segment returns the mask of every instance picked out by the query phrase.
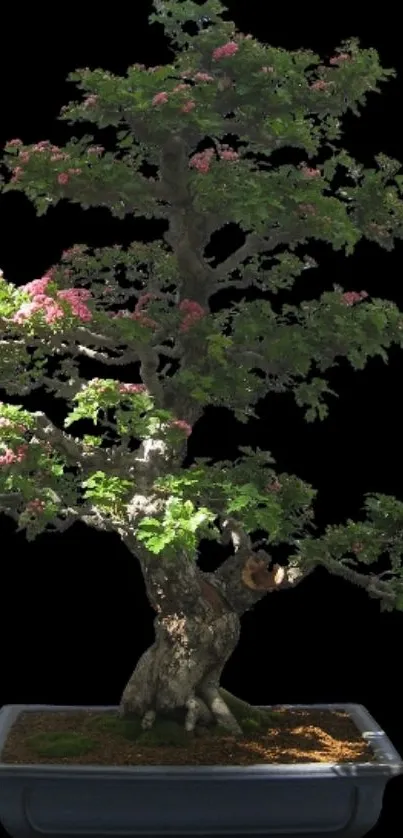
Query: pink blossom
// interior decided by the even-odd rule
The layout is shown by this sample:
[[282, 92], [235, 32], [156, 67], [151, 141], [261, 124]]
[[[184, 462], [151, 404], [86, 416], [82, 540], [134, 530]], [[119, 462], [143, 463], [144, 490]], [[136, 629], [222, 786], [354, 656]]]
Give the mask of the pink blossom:
[[30, 156], [29, 152], [25, 151], [20, 151], [18, 157], [21, 161], [21, 162], [25, 163], [29, 162]]
[[281, 488], [281, 484], [276, 478], [272, 483], [267, 485], [265, 488], [266, 491], [271, 492], [278, 492], [282, 487]]
[[195, 301], [185, 299], [180, 303], [179, 308], [181, 311], [186, 312], [185, 318], [183, 320], [179, 328], [179, 332], [188, 332], [192, 325], [205, 315], [205, 310]]
[[165, 103], [168, 101], [168, 94], [164, 91], [162, 91], [154, 96], [152, 100], [152, 104], [155, 105]]
[[38, 499], [34, 499], [30, 501], [29, 501], [26, 507], [26, 511], [31, 512], [35, 512], [39, 513], [43, 512], [46, 506], [45, 502], [42, 500]]
[[53, 154], [50, 159], [53, 163], [54, 162], [61, 160], [64, 160], [70, 157], [71, 156], [66, 153], [60, 152]]
[[214, 77], [207, 73], [199, 72], [195, 74], [194, 79], [194, 80], [199, 81], [213, 82], [215, 80]]
[[12, 451], [12, 449], [6, 449], [5, 454], [0, 456], [0, 465], [7, 465], [11, 464], [15, 462], [22, 462], [25, 458], [29, 446], [26, 444], [24, 444], [19, 446], [15, 452]]
[[323, 80], [319, 80], [310, 85], [310, 89], [319, 90], [324, 90], [328, 88], [330, 86], [331, 82], [326, 82]]
[[57, 179], [59, 184], [64, 185], [68, 183], [69, 181], [69, 175], [66, 173], [60, 173]]
[[193, 155], [189, 162], [189, 168], [196, 168], [199, 172], [203, 173], [207, 173], [209, 170], [211, 160], [214, 156], [214, 149], [207, 149], [204, 151]]
[[184, 420], [173, 420], [169, 425], [177, 427], [183, 430], [186, 434], [186, 436], [189, 436], [192, 432], [192, 426]]
[[83, 105], [86, 108], [95, 106], [97, 102], [99, 97], [96, 95], [90, 95], [84, 100]]
[[303, 203], [298, 205], [298, 207], [301, 211], [311, 215], [315, 215], [316, 213], [316, 208], [311, 204], [310, 204]]
[[103, 153], [105, 150], [103, 146], [99, 145], [97, 146], [92, 146], [87, 149], [87, 154], [95, 154], [99, 155]]
[[86, 289], [78, 289], [72, 288], [57, 292], [57, 297], [67, 301], [70, 305], [73, 313], [85, 322], [92, 319], [92, 314], [85, 304], [85, 301], [92, 297], [92, 295], [90, 291]]
[[0, 465], [9, 465], [15, 462], [17, 458], [16, 457], [15, 453], [10, 449], [6, 449], [5, 453], [2, 455], [0, 455]]
[[20, 324], [29, 318], [41, 309], [41, 304], [37, 302], [32, 301], [31, 303], [26, 303], [22, 304], [17, 312], [12, 316], [11, 321]]
[[59, 306], [53, 301], [47, 305], [45, 311], [45, 321], [49, 324], [53, 323], [57, 320], [64, 318], [64, 313], [63, 309]]
[[176, 92], [178, 92], [184, 90], [188, 91], [189, 90], [189, 86], [186, 84], [182, 83], [178, 85], [173, 89], [174, 94]]
[[23, 168], [19, 166], [13, 168], [13, 175], [11, 179], [11, 182], [15, 182], [21, 177], [24, 172]]
[[[19, 309], [12, 318], [12, 321], [20, 324], [39, 311], [43, 312], [47, 323], [52, 323], [59, 319], [63, 318], [65, 314], [62, 307], [51, 297], [44, 293], [55, 269], [51, 268], [45, 276], [39, 279], [25, 285], [23, 289], [28, 292], [31, 297], [31, 302], [22, 304]], [[68, 302], [71, 306], [72, 312], [84, 322], [88, 321], [92, 319], [92, 313], [85, 305], [85, 301], [92, 297], [91, 292], [86, 289], [77, 289], [73, 288], [57, 292], [57, 297]]]
[[365, 299], [369, 294], [365, 291], [358, 292], [352, 291], [350, 292], [345, 292], [342, 296], [342, 300], [344, 304], [350, 306], [359, 301]]
[[189, 100], [181, 109], [181, 111], [186, 113], [187, 112], [191, 111], [195, 106], [195, 102], [193, 100]]
[[334, 57], [330, 58], [329, 63], [332, 65], [336, 65], [340, 62], [346, 61], [347, 60], [351, 60], [351, 56], [346, 53], [342, 53], [337, 56], [332, 56]]
[[184, 311], [189, 314], [193, 316], [201, 317], [205, 315], [205, 310], [196, 301], [185, 299], [180, 302], [179, 306], [179, 310]]
[[143, 385], [139, 384], [124, 383], [120, 383], [118, 388], [120, 393], [138, 393], [145, 392], [147, 388]]
[[352, 545], [351, 550], [353, 552], [356, 554], [360, 553], [364, 548], [364, 546], [362, 543], [358, 542], [357, 542]]
[[215, 49], [212, 54], [213, 60], [218, 60], [224, 57], [234, 55], [239, 49], [239, 45], [233, 41], [231, 41], [226, 44], [222, 46]]
[[153, 320], [142, 313], [136, 311], [130, 315], [131, 319], [138, 321], [141, 325], [146, 326], [152, 328], [157, 328], [158, 324]]
[[139, 310], [139, 309], [144, 307], [150, 300], [155, 299], [159, 296], [153, 293], [145, 293], [140, 296], [136, 305], [135, 310]]
[[35, 296], [39, 295], [44, 294], [48, 285], [51, 280], [51, 276], [49, 274], [45, 274], [44, 276], [39, 279], [34, 280], [24, 285], [21, 290], [26, 291], [31, 296]]
[[239, 155], [236, 151], [228, 149], [219, 152], [219, 155], [221, 159], [232, 161], [235, 161], [239, 159]]
[[10, 419], [9, 419], [5, 417], [0, 417], [0, 428], [3, 427], [9, 427], [13, 426], [13, 424]]
[[23, 145], [22, 140], [18, 138], [17, 139], [13, 139], [7, 142], [7, 145], [12, 146], [18, 146]]
[[313, 178], [316, 177], [321, 176], [321, 173], [319, 169], [306, 167], [307, 166], [303, 166], [301, 169], [302, 172], [305, 177]]

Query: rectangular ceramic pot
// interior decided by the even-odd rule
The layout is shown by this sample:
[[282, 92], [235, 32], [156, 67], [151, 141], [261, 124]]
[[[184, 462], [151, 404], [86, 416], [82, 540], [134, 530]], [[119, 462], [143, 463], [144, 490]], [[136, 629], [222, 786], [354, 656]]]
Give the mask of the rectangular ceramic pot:
[[[385, 734], [363, 706], [356, 704], [319, 704], [315, 705], [286, 705], [291, 708], [346, 711], [375, 751], [378, 760], [372, 763], [265, 765], [246, 767], [192, 766], [106, 767], [94, 766], [16, 765], [0, 763], [0, 821], [13, 838], [140, 838], [207, 836], [286, 838], [361, 838], [375, 825], [380, 815], [385, 787], [390, 777], [403, 773], [403, 762]], [[0, 712], [0, 754], [12, 724], [23, 711], [75, 712], [79, 710], [110, 711], [116, 707], [82, 707], [43, 705], [5, 705]]]

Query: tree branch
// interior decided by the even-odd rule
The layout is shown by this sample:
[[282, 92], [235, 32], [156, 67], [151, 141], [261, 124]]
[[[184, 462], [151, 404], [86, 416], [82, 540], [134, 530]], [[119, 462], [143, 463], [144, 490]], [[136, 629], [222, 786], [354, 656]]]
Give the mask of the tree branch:
[[340, 560], [332, 559], [328, 554], [317, 560], [316, 566], [322, 566], [332, 574], [342, 577], [347, 581], [360, 587], [367, 591], [368, 595], [372, 598], [376, 598], [382, 600], [388, 608], [388, 606], [393, 608], [396, 600], [397, 594], [391, 587], [390, 581], [381, 580], [379, 576], [375, 574], [364, 575], [341, 563]]
[[[84, 355], [92, 360], [96, 360], [101, 362], [106, 365], [113, 366], [123, 366], [138, 361], [138, 355], [132, 351], [128, 351], [119, 357], [111, 357], [104, 353], [82, 345], [76, 346], [77, 354], [81, 354]], [[66, 350], [72, 352], [71, 348]]]
[[247, 611], [268, 593], [294, 587], [301, 582], [313, 571], [314, 566], [302, 570], [295, 562], [286, 567], [275, 564], [270, 569], [271, 559], [269, 554], [262, 550], [255, 551], [250, 538], [238, 521], [231, 517], [227, 517], [222, 521], [223, 543], [233, 543], [234, 553], [213, 574], [205, 575], [209, 582], [216, 587], [240, 616]]
[[[226, 277], [236, 269], [247, 258], [259, 252], [269, 248], [269, 244], [263, 237], [256, 234], [250, 234], [242, 246], [214, 269], [215, 280]], [[225, 283], [220, 283], [218, 287], [223, 288], [233, 284], [230, 279]]]

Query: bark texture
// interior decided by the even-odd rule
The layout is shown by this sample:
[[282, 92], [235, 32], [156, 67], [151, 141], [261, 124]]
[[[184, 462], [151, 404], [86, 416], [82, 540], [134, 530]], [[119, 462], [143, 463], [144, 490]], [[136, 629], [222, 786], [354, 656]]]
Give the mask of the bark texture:
[[[124, 691], [121, 702], [121, 712], [126, 716], [141, 715], [144, 728], [151, 726], [157, 715], [171, 717], [175, 711], [183, 714], [183, 720], [187, 730], [192, 731], [198, 723], [209, 724], [214, 720], [234, 732], [239, 732], [239, 727], [233, 715], [219, 693], [220, 677], [224, 667], [238, 643], [240, 630], [239, 616], [197, 568], [190, 568], [181, 578], [176, 567], [175, 578], [168, 579], [163, 570], [155, 574], [149, 570], [145, 573], [146, 585], [150, 601], [157, 613], [154, 622], [155, 640], [152, 646], [143, 653]], [[189, 576], [193, 577], [190, 584]]]
[[225, 694], [220, 688], [220, 679], [224, 668], [239, 640], [241, 615], [268, 593], [295, 583], [287, 578], [286, 570], [276, 565], [270, 570], [267, 565], [269, 556], [261, 551], [253, 554], [248, 543], [235, 542], [236, 552], [213, 574], [204, 573], [185, 554], [176, 556], [174, 561], [150, 554], [129, 535], [123, 540], [140, 561], [149, 600], [156, 613], [154, 622], [155, 642], [142, 655], [122, 695], [120, 711], [125, 717], [141, 716], [144, 728], [151, 727], [157, 716], [174, 717], [184, 722], [186, 730], [191, 731], [199, 724], [218, 723], [233, 733], [240, 733], [239, 725], [225, 700]]

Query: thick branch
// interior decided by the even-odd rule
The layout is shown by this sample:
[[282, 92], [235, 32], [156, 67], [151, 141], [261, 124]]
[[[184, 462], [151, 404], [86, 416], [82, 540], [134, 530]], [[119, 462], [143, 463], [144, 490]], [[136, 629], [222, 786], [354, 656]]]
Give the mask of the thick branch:
[[222, 525], [225, 541], [232, 541], [235, 553], [231, 556], [212, 574], [208, 575], [208, 579], [225, 597], [237, 613], [241, 615], [252, 607], [268, 593], [294, 587], [305, 579], [314, 570], [313, 565], [303, 570], [295, 564], [291, 564], [287, 567], [282, 567], [276, 564], [272, 568], [268, 567], [272, 557], [263, 550], [254, 551], [250, 538], [239, 523], [234, 519], [229, 517], [224, 520]]
[[[250, 234], [243, 246], [234, 253], [214, 269], [215, 279], [218, 289], [222, 289], [233, 286], [238, 287], [243, 287], [242, 280], [233, 280], [227, 276], [240, 266], [243, 261], [251, 256], [272, 251], [279, 245], [301, 242], [304, 240], [302, 228], [298, 229], [294, 228], [293, 232], [288, 232], [281, 228], [272, 229], [267, 235]], [[245, 281], [245, 287], [253, 283], [248, 279], [247, 284]], [[225, 280], [218, 283], [217, 280]]]
[[[226, 277], [236, 269], [247, 258], [254, 255], [259, 252], [263, 251], [270, 248], [269, 242], [261, 236], [255, 234], [251, 234], [247, 238], [244, 244], [236, 251], [214, 269], [215, 278], [218, 279]], [[220, 283], [219, 288], [234, 284], [229, 280], [225, 284]]]
[[317, 562], [317, 566], [323, 566], [332, 574], [342, 577], [347, 581], [360, 587], [367, 591], [370, 597], [379, 599], [384, 602], [387, 607], [394, 607], [397, 595], [390, 586], [390, 582], [382, 580], [375, 574], [364, 575], [341, 563], [340, 560], [332, 559], [329, 555], [325, 555]]
[[[122, 366], [130, 364], [138, 360], [138, 356], [133, 351], [129, 351], [118, 357], [110, 357], [105, 353], [80, 345], [73, 348], [77, 351], [72, 354], [81, 354], [93, 360], [99, 361], [106, 365], [115, 366]], [[68, 351], [73, 352], [72, 347]]]
[[319, 566], [323, 566], [330, 572], [366, 590], [370, 597], [380, 599], [389, 609], [394, 607], [397, 595], [389, 581], [382, 580], [375, 574], [364, 575], [327, 555], [308, 563], [300, 564], [298, 556], [291, 560], [286, 568], [276, 564], [269, 568], [270, 556], [263, 550], [254, 551], [249, 537], [238, 522], [231, 517], [223, 521], [224, 540], [233, 542], [235, 553], [226, 560], [209, 579], [223, 594], [239, 615], [249, 609], [269, 592], [290, 589], [301, 583]]

